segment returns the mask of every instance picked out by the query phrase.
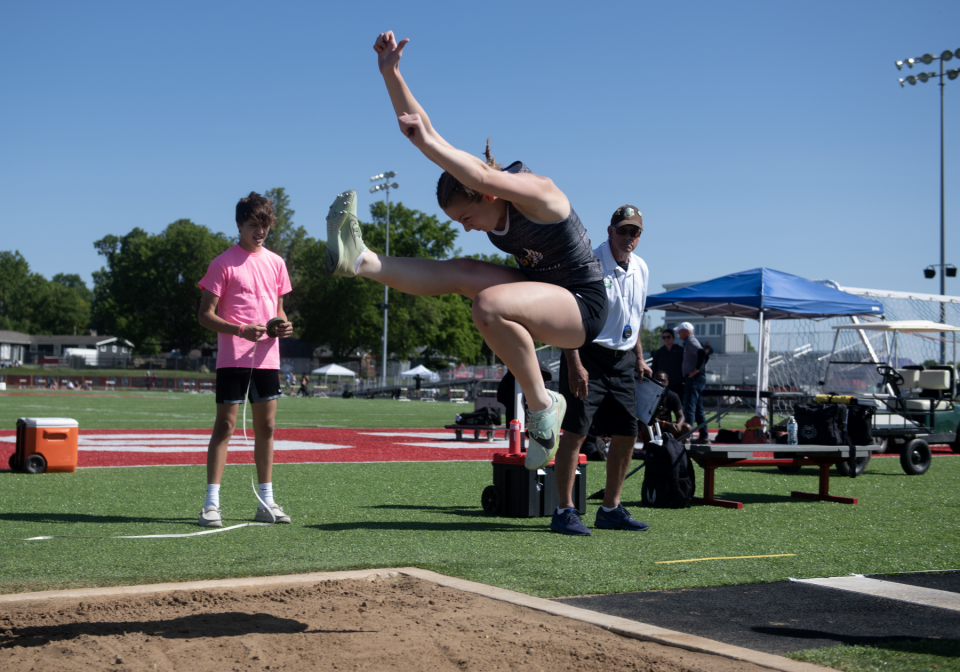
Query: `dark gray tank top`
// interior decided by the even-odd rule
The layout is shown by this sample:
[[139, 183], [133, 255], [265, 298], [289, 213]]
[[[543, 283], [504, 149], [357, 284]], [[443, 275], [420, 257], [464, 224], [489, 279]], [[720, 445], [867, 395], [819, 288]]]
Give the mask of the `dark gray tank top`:
[[[603, 280], [603, 273], [601, 264], [595, 255], [587, 233], [578, 216], [571, 207], [568, 217], [558, 222], [546, 224], [535, 223], [529, 220], [514, 207], [512, 203], [508, 203], [508, 223], [505, 231], [488, 232], [489, 239], [498, 249], [515, 257], [521, 270], [529, 280], [567, 287], [576, 286]], [[503, 170], [511, 173], [532, 172], [518, 160]]]

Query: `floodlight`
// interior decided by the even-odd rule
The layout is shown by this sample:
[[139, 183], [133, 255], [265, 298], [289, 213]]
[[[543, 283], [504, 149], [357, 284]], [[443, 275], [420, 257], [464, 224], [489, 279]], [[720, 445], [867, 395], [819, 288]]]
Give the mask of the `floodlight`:
[[390, 187], [395, 189], [399, 187], [399, 184], [395, 182], [391, 184]]
[[925, 54], [917, 60], [921, 61], [925, 64], [929, 65], [936, 57], [928, 53], [926, 54]]
[[917, 62], [917, 59], [910, 58], [905, 61], [908, 67], [912, 69], [913, 65]]
[[907, 82], [912, 85], [915, 85], [917, 81], [916, 77], [912, 75], [909, 75], [906, 79]]
[[954, 53], [955, 57], [960, 58], [960, 49], [956, 49]]
[[396, 172], [392, 171], [391, 171], [384, 173], [382, 176], [386, 178], [392, 178], [396, 176]]
[[926, 73], [920, 73], [917, 77], [920, 81], [926, 83], [929, 79], [929, 75]]
[[952, 69], [946, 72], [947, 75], [950, 80], [953, 80], [960, 76], [960, 69]]
[[924, 274], [925, 278], [930, 279], [934, 278], [936, 274], [935, 267], [929, 266], [924, 269]]
[[940, 58], [941, 60], [945, 61], [949, 61], [953, 58], [953, 54], [950, 50], [946, 50], [941, 53]]
[[945, 266], [945, 273], [947, 277], [956, 277], [957, 273], [957, 269], [953, 264], [949, 264]]
[[900, 69], [901, 71], [903, 64], [904, 66], [904, 61], [900, 60], [902, 61], [896, 61], [895, 64], [899, 71]]
[[901, 78], [898, 80], [899, 82], [902, 89], [904, 86], [905, 80], [902, 78]]
[[369, 178], [370, 182], [374, 182], [384, 177], [384, 174], [380, 174], [376, 175]]

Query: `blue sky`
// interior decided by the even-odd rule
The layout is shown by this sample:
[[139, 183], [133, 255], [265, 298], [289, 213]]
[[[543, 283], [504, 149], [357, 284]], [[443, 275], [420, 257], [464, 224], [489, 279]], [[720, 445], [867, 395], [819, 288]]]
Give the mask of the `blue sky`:
[[[378, 32], [388, 29], [411, 39], [401, 64], [405, 77], [440, 132], [454, 145], [480, 154], [488, 135], [498, 161], [522, 160], [565, 190], [596, 245], [604, 239], [611, 211], [627, 202], [643, 211], [646, 225], [638, 252], [648, 261], [654, 293], [665, 283], [707, 279], [760, 266], [852, 286], [937, 293], [940, 280], [924, 280], [922, 268], [939, 260], [939, 90], [934, 82], [901, 89], [894, 60], [960, 48], [960, 2], [844, 2], [527, 2], [443, 3], [169, 2], [160, 3], [98, 2], [3, 3], [0, 7], [0, 60], [4, 81], [0, 173], [6, 235], [1, 249], [20, 250], [36, 272], [89, 274], [103, 265], [92, 242], [139, 227], [155, 233], [180, 217], [233, 234], [233, 206], [248, 191], [285, 186], [300, 224], [316, 237], [325, 238], [324, 215], [335, 193], [353, 187], [369, 210], [368, 176], [393, 169], [401, 186], [393, 195], [409, 207], [441, 215], [433, 195], [439, 171], [399, 134], [371, 47]], [[947, 261], [960, 265], [960, 189], [960, 79], [946, 85]], [[457, 242], [465, 253], [495, 251], [483, 234], [461, 234]], [[960, 278], [948, 279], [947, 292], [960, 295]]]

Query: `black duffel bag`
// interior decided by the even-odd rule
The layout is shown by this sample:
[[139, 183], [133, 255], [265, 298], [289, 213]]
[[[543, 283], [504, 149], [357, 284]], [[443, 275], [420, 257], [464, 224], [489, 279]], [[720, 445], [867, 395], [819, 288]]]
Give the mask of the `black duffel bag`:
[[873, 445], [872, 424], [872, 419], [875, 412], [874, 408], [866, 406], [854, 405], [848, 407], [848, 412], [846, 424], [846, 430], [852, 440], [854, 445]]
[[794, 416], [798, 426], [798, 444], [803, 445], [847, 445], [843, 433], [846, 407], [839, 404], [795, 404], [794, 409]]
[[474, 426], [501, 425], [501, 417], [499, 411], [492, 407], [485, 407], [476, 411], [460, 414], [455, 417], [456, 424]]

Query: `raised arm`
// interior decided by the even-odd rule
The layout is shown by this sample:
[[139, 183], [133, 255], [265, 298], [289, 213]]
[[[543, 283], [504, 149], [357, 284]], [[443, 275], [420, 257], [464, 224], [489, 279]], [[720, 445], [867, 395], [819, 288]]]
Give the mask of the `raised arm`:
[[402, 132], [426, 157], [451, 174], [466, 186], [479, 192], [509, 201], [533, 222], [550, 223], [564, 219], [570, 214], [570, 204], [563, 192], [548, 178], [530, 173], [510, 174], [491, 167], [472, 154], [455, 148], [442, 138], [432, 125], [426, 112], [413, 96], [399, 72], [399, 62], [408, 39], [403, 39], [398, 44], [392, 30], [379, 35], [373, 47], [378, 55], [378, 66], [383, 77]]

